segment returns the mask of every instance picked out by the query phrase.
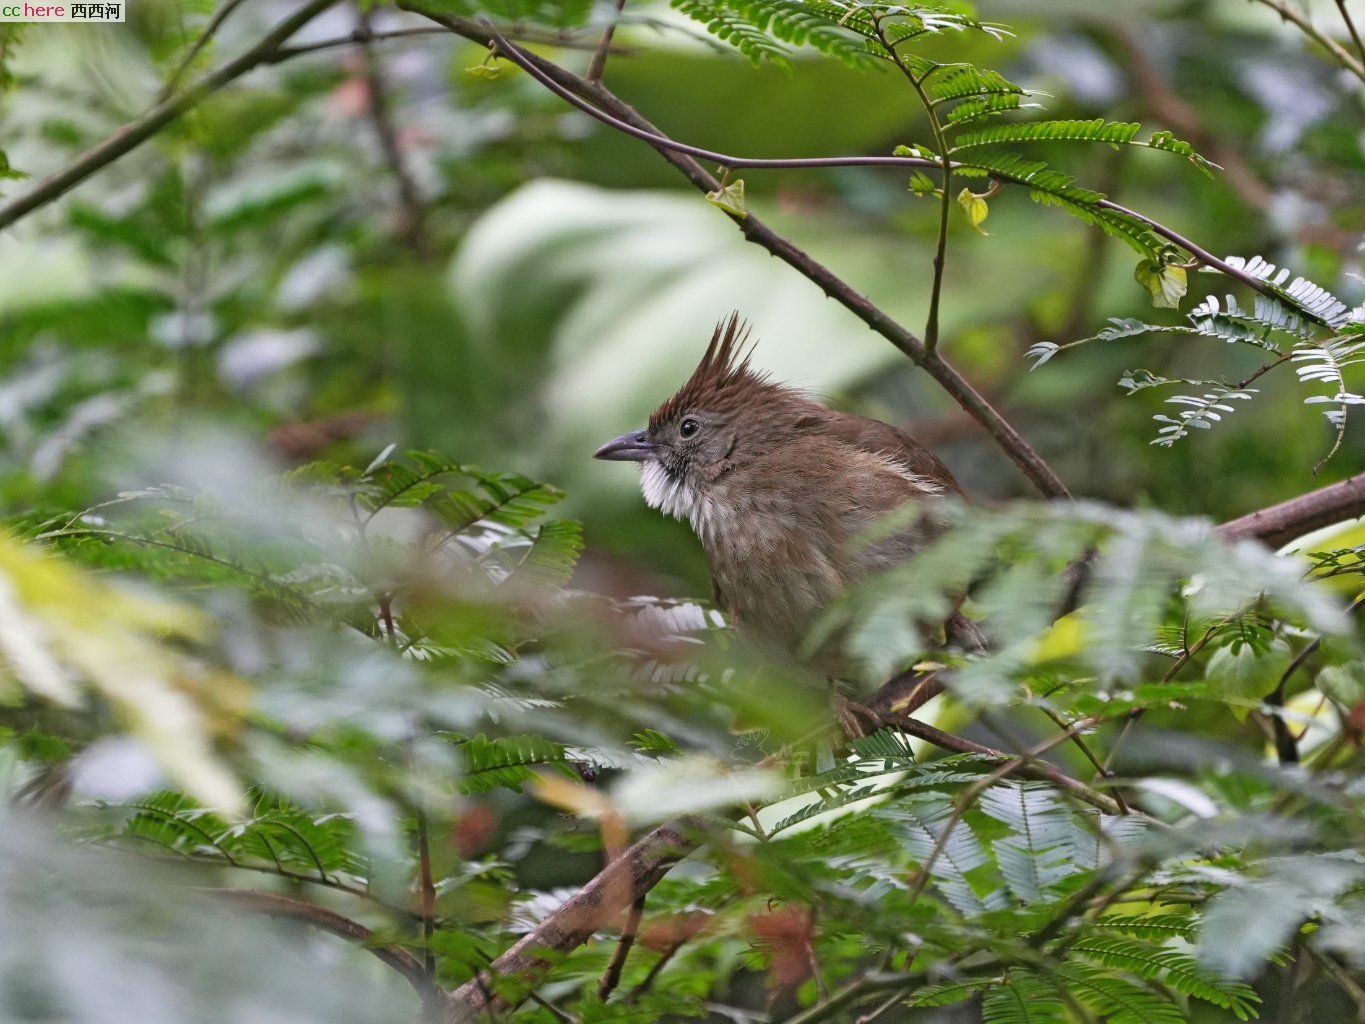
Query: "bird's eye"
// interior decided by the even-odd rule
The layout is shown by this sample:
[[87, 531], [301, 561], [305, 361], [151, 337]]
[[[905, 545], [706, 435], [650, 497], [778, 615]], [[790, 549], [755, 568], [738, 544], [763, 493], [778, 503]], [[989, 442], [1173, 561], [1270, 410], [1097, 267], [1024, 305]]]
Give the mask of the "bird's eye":
[[692, 436], [699, 430], [700, 426], [699, 422], [695, 419], [691, 418], [686, 418], [681, 423], [679, 427], [679, 432], [682, 437], [687, 438]]

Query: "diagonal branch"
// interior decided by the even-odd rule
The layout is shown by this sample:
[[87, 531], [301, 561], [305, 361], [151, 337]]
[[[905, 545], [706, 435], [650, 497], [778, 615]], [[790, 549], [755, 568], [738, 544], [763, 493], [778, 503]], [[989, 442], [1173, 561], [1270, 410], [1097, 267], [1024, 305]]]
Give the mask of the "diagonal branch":
[[[943, 161], [911, 156], [845, 156], [806, 158], [754, 158], [737, 156], [679, 142], [665, 135], [599, 83], [590, 82], [545, 59], [508, 43], [504, 35], [488, 22], [475, 22], [427, 10], [421, 0], [399, 0], [399, 7], [425, 16], [454, 32], [483, 46], [495, 46], [504, 57], [516, 64], [552, 92], [585, 113], [620, 132], [645, 141], [681, 170], [687, 162], [672, 159], [676, 153], [719, 164], [726, 169], [809, 169], [843, 167], [893, 167], [943, 170]], [[1284, 299], [1272, 284], [1217, 257], [1173, 229], [1145, 215], [1105, 198], [1094, 202], [1096, 208], [1109, 210], [1138, 220], [1165, 239], [1188, 251], [1200, 265], [1209, 267], [1272, 299]], [[1020, 187], [1033, 188], [1032, 183], [1003, 172], [992, 172], [993, 180]], [[950, 172], [965, 165], [948, 160], [946, 168]], [[1300, 309], [1301, 315], [1317, 320], [1311, 311]], [[706, 191], [716, 191], [717, 183], [706, 187]]]
[[1339, 11], [1350, 35], [1355, 45], [1363, 66], [1365, 66], [1365, 40], [1363, 40], [1347, 7], [1345, 0], [1336, 0]]
[[624, 8], [625, 0], [615, 0], [614, 11], [604, 30], [593, 56], [587, 72], [588, 81], [600, 81], [604, 72], [607, 59], [611, 50], [614, 33]]
[[[535, 950], [566, 952], [577, 947], [647, 892], [665, 875], [671, 866], [701, 844], [700, 822], [686, 820], [664, 824], [638, 841], [493, 964], [498, 976], [538, 971], [545, 963]], [[1363, 474], [1219, 526], [1216, 532], [1226, 540], [1259, 539], [1273, 545], [1329, 522], [1365, 514], [1365, 478]], [[950, 752], [981, 754], [1008, 764], [1017, 757], [939, 729], [913, 717], [911, 713], [943, 690], [943, 679], [936, 673], [907, 673], [892, 679], [866, 704], [891, 726]], [[1016, 775], [1052, 783], [1076, 798], [1110, 814], [1122, 814], [1124, 809], [1115, 799], [1069, 776], [1045, 761], [1033, 760], [1010, 769]], [[489, 979], [483, 974], [448, 997], [440, 1024], [463, 1024], [494, 1004]]]
[[1218, 535], [1227, 541], [1253, 537], [1276, 549], [1309, 532], [1348, 519], [1365, 515], [1365, 472], [1222, 524], [1217, 529]]
[[64, 168], [45, 178], [30, 190], [0, 208], [0, 230], [8, 227], [26, 215], [54, 200], [144, 142], [213, 93], [259, 65], [270, 61], [279, 45], [337, 0], [310, 0], [281, 22], [249, 50], [180, 93], [159, 103], [136, 120], [124, 126], [102, 142], [89, 149]]
[[378, 944], [372, 931], [349, 918], [302, 900], [246, 889], [218, 888], [203, 888], [195, 890], [232, 906], [273, 917], [301, 921], [321, 930], [361, 945], [403, 976], [427, 1004], [433, 1002], [439, 993], [428, 980], [422, 963], [408, 951], [397, 946]]
[[421, 262], [431, 262], [435, 253], [426, 224], [426, 207], [419, 188], [404, 155], [398, 130], [394, 121], [390, 89], [381, 60], [375, 52], [370, 12], [362, 7], [356, 34], [361, 35], [369, 113], [382, 154], [395, 183], [398, 202], [398, 233]]
[[[1359, 61], [1338, 42], [1317, 28], [1309, 17], [1284, 0], [1258, 0], [1265, 6], [1276, 12], [1282, 20], [1293, 24], [1306, 35], [1320, 45], [1340, 64], [1365, 83], [1365, 52]], [[1351, 26], [1354, 35], [1354, 26], [1347, 14], [1347, 24]], [[1345, 7], [1343, 2], [1340, 9], [1345, 13]]]
[[494, 977], [534, 975], [548, 966], [543, 952], [568, 951], [580, 946], [627, 907], [643, 899], [675, 863], [700, 845], [703, 824], [699, 819], [685, 818], [657, 827], [611, 861], [594, 878], [491, 964], [490, 972], [482, 972], [449, 996], [441, 1024], [455, 1024], [473, 1019], [476, 1014], [503, 1004], [503, 1000], [492, 991]]
[[[961, 374], [936, 352], [928, 351], [921, 340], [818, 261], [751, 214], [728, 214], [749, 242], [753, 242], [796, 269], [920, 366], [970, 415], [979, 422], [1043, 495], [1055, 498], [1070, 497], [1069, 491], [1049, 465]], [[599, 83], [592, 83], [555, 64], [510, 44], [496, 29], [425, 11], [412, 0], [402, 0], [400, 6], [422, 13], [463, 36], [483, 45], [492, 45], [556, 93], [577, 98], [579, 94], [591, 96], [593, 103], [582, 102], [585, 107], [599, 106], [623, 131], [648, 142], [702, 192], [714, 192], [722, 185], [692, 157], [693, 150], [705, 157], [724, 156], [670, 142], [648, 121]], [[903, 158], [865, 158], [870, 161], [895, 161]]]
[[181, 81], [188, 72], [196, 58], [212, 40], [221, 26], [245, 0], [227, 0], [224, 4], [214, 13], [203, 30], [186, 52], [168, 79], [158, 98], [159, 102], [169, 99], [178, 89]]

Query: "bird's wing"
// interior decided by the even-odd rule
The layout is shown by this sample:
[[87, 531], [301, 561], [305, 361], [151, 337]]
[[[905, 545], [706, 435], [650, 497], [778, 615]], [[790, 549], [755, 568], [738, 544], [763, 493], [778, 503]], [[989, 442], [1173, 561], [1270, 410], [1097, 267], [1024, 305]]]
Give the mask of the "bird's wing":
[[870, 452], [887, 456], [906, 467], [909, 471], [943, 488], [946, 492], [959, 497], [965, 496], [959, 484], [944, 464], [925, 446], [901, 429], [880, 421], [848, 413], [830, 410], [822, 410], [820, 429], [845, 443]]

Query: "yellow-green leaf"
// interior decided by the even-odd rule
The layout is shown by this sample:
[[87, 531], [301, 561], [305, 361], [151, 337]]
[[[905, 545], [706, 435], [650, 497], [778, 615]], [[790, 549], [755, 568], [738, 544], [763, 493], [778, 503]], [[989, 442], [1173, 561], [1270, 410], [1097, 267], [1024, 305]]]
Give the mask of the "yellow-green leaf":
[[1180, 301], [1188, 290], [1187, 273], [1184, 267], [1144, 260], [1138, 264], [1133, 277], [1150, 295], [1154, 306], [1161, 308], [1178, 308]]
[[988, 204], [984, 196], [977, 194], [965, 187], [958, 196], [958, 202], [965, 214], [970, 225], [983, 235], [988, 234], [981, 226], [989, 214]]
[[501, 77], [505, 70], [505, 67], [501, 65], [485, 64], [472, 66], [465, 69], [466, 73], [474, 77], [492, 80]]
[[922, 197], [926, 195], [939, 195], [940, 191], [931, 179], [922, 171], [915, 171], [910, 178], [908, 185], [909, 190], [917, 197]]
[[[1208, 662], [1206, 673], [1207, 680], [1216, 685], [1224, 696], [1256, 700], [1265, 698], [1273, 692], [1292, 659], [1292, 652], [1288, 644], [1279, 639], [1273, 639], [1268, 646], [1262, 647], [1237, 641], [1216, 651]], [[1235, 716], [1240, 720], [1246, 718], [1247, 708], [1230, 704]]]
[[715, 191], [707, 193], [706, 199], [726, 212], [738, 217], [747, 217], [747, 207], [745, 195], [745, 185], [743, 179], [736, 179]]

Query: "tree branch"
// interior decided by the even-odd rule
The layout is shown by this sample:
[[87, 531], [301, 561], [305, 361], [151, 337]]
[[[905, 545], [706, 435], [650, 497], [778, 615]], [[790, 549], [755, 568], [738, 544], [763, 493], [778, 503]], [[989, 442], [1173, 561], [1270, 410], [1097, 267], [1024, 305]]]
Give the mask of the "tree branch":
[[[1282, 20], [1294, 24], [1306, 35], [1328, 51], [1336, 61], [1365, 83], [1365, 54], [1359, 62], [1342, 46], [1313, 25], [1311, 19], [1284, 0], [1258, 0], [1265, 6], [1276, 12]], [[1340, 8], [1345, 11], [1344, 3]]]
[[305, 901], [248, 889], [214, 888], [200, 888], [195, 890], [235, 907], [283, 919], [298, 920], [362, 946], [402, 975], [422, 998], [425, 1004], [430, 1005], [440, 994], [429, 982], [422, 963], [408, 951], [397, 946], [376, 944], [371, 930], [348, 918]]
[[[610, 91], [536, 55], [511, 45], [497, 29], [487, 22], [478, 23], [424, 9], [422, 0], [398, 0], [399, 7], [425, 16], [464, 37], [485, 46], [496, 45], [500, 53], [568, 103], [614, 129], [646, 142], [692, 178], [685, 166], [696, 161], [675, 160], [673, 156], [680, 154], [719, 164], [728, 169], [807, 169], [860, 166], [944, 169], [943, 161], [909, 156], [849, 156], [806, 158], [747, 158], [677, 142], [662, 133]], [[1162, 223], [1112, 201], [1102, 198], [1093, 205], [1139, 220], [1162, 237], [1187, 250], [1202, 265], [1210, 267], [1266, 296], [1282, 301], [1283, 297], [1270, 283], [1231, 265]], [[993, 179], [1031, 190], [1032, 184], [1002, 172], [992, 172]], [[708, 179], [707, 192], [715, 191], [720, 184], [698, 166], [696, 170]], [[956, 170], [964, 165], [949, 161], [946, 170]], [[1313, 314], [1300, 308], [1300, 314], [1317, 322]]]
[[[346, 35], [295, 46], [278, 48], [267, 63], [277, 63], [300, 56], [343, 47], [362, 45], [367, 42], [378, 42], [418, 37], [448, 35], [450, 30], [443, 26], [434, 25], [373, 32], [357, 29]], [[563, 49], [594, 50], [599, 43], [576, 37], [566, 32], [540, 30], [532, 27], [513, 26], [506, 29], [507, 36], [518, 41]], [[630, 48], [612, 45], [609, 51], [614, 55], [628, 54], [633, 52]]]
[[406, 162], [393, 118], [389, 88], [380, 60], [374, 49], [370, 13], [362, 8], [357, 32], [363, 36], [361, 44], [364, 57], [364, 71], [368, 94], [369, 113], [383, 156], [396, 185], [399, 222], [398, 233], [421, 262], [430, 262], [435, 254], [426, 225], [426, 207], [416, 182]]
[[242, 4], [244, 0], [228, 0], [214, 13], [201, 33], [189, 48], [168, 79], [158, 98], [158, 102], [163, 102], [171, 97], [177, 90], [181, 81], [198, 55], [209, 44], [224, 21]]
[[587, 72], [587, 80], [594, 82], [600, 81], [603, 75], [607, 58], [611, 50], [613, 36], [625, 4], [625, 0], [615, 0], [614, 13], [610, 16], [610, 20], [604, 30], [593, 56]]
[[583, 943], [628, 906], [643, 898], [676, 862], [700, 845], [703, 824], [699, 819], [685, 818], [659, 826], [611, 861], [595, 877], [492, 963], [490, 972], [483, 972], [447, 997], [441, 1024], [461, 1024], [487, 1009], [495, 1009], [504, 1002], [492, 992], [494, 976], [534, 975], [548, 966], [542, 951], [570, 951]]
[[935, 352], [939, 333], [939, 309], [946, 262], [946, 255], [952, 199], [950, 189], [953, 164], [949, 156], [949, 147], [941, 122], [923, 84], [929, 73], [918, 79], [882, 31], [880, 15], [873, 15], [873, 21], [878, 40], [911, 86], [925, 111], [940, 158], [939, 162], [942, 169], [939, 224], [933, 263], [933, 273], [929, 308], [926, 320], [924, 344], [927, 351]]
[[605, 1001], [619, 983], [630, 952], [636, 940], [645, 904], [645, 897], [642, 893], [632, 904], [621, 932], [614, 954], [599, 984], [598, 991], [599, 998]]
[[[758, 245], [796, 269], [929, 373], [965, 411], [978, 421], [1042, 494], [1048, 497], [1071, 497], [1064, 483], [1023, 438], [956, 369], [935, 352], [928, 352], [921, 340], [810, 255], [767, 227], [755, 215], [728, 214], [748, 240]], [[491, 44], [552, 91], [579, 106], [596, 111], [627, 133], [648, 142], [704, 193], [720, 189], [720, 182], [692, 158], [693, 154], [725, 160], [725, 156], [671, 142], [639, 114], [599, 83], [592, 83], [543, 58], [516, 47], [492, 27], [425, 11], [418, 0], [400, 0], [400, 6], [426, 15], [460, 35], [485, 45]], [[877, 163], [903, 161], [903, 158], [858, 158]], [[578, 92], [592, 97], [593, 104], [579, 98]]]
[[1346, 0], [1336, 0], [1340, 14], [1355, 45], [1363, 66], [1365, 66], [1365, 42], [1362, 38], [1346, 6]]
[[136, 120], [122, 127], [107, 139], [86, 151], [66, 167], [42, 180], [31, 190], [0, 207], [0, 230], [8, 227], [26, 215], [54, 200], [141, 144], [211, 94], [261, 64], [269, 62], [280, 44], [337, 0], [310, 0], [281, 22], [249, 50], [178, 95], [158, 104]]
[[1220, 525], [1215, 532], [1226, 541], [1247, 538], [1259, 539], [1272, 548], [1278, 548], [1304, 534], [1340, 521], [1365, 515], [1365, 472], [1318, 489]]

